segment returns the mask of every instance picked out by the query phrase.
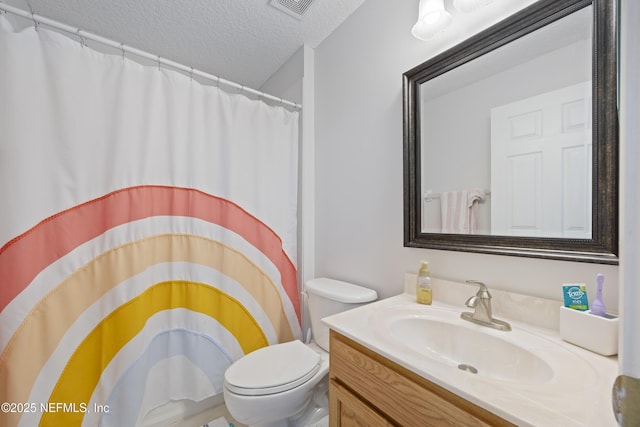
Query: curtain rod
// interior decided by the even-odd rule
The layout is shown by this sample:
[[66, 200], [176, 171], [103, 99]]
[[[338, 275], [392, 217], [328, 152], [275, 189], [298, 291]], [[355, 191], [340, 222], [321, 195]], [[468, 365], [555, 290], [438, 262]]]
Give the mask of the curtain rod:
[[222, 84], [256, 96], [278, 102], [283, 105], [289, 106], [299, 110], [303, 109], [301, 105], [245, 86], [193, 68], [175, 62], [161, 57], [106, 38], [59, 22], [0, 2], [0, 11], [4, 11], [33, 21], [36, 25], [43, 24], [68, 33], [77, 35], [81, 40], [88, 39], [119, 50], [130, 53], [135, 55], [185, 72], [192, 76], [196, 76], [215, 81], [218, 85]]

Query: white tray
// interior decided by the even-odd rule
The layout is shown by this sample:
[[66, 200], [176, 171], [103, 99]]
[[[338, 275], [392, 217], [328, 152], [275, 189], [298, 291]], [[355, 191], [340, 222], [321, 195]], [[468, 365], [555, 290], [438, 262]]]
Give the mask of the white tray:
[[618, 350], [618, 317], [614, 315], [608, 314], [604, 317], [591, 314], [590, 311], [581, 311], [560, 306], [560, 337], [566, 341], [605, 356], [611, 356], [617, 354]]

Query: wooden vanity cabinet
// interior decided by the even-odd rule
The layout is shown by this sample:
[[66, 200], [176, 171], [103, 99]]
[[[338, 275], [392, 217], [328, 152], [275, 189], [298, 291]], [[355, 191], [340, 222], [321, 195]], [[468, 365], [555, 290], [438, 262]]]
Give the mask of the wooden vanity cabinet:
[[454, 427], [473, 426], [513, 426], [513, 424], [437, 385], [372, 351], [331, 329], [330, 342], [330, 383], [329, 387], [330, 427], [360, 426], [365, 427], [392, 426], [450, 426]]

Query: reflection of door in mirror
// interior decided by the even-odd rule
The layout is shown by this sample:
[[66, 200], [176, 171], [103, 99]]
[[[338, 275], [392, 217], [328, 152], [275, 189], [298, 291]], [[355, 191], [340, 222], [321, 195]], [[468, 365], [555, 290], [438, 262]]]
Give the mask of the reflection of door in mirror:
[[[419, 111], [422, 203], [421, 208], [421, 231], [425, 233], [451, 233], [443, 227], [442, 196], [445, 192], [482, 189], [487, 196], [477, 204], [478, 235], [591, 239], [592, 190], [591, 181], [592, 166], [590, 113], [592, 64], [592, 7], [586, 7], [460, 66], [420, 83]], [[519, 106], [520, 110], [507, 113], [515, 118], [503, 126], [512, 126], [519, 151], [511, 152], [511, 175], [504, 163], [499, 172], [492, 170], [497, 163], [493, 139], [491, 112], [519, 102], [538, 102], [575, 85], [582, 85], [578, 97], [568, 94], [555, 101], [554, 109], [561, 111], [549, 117], [549, 112], [536, 105], [529, 109], [539, 110], [539, 116], [525, 114], [527, 107]], [[541, 141], [526, 135], [539, 130], [546, 140], [551, 137], [549, 129], [566, 127], [566, 132], [557, 131], [554, 141], [545, 141], [544, 145], [561, 143], [553, 157], [549, 155], [553, 150], [537, 155], [542, 146], [531, 145]], [[557, 178], [547, 172], [554, 162], [563, 162], [563, 178]], [[580, 150], [573, 148], [578, 140], [582, 145]], [[509, 200], [502, 194], [511, 194]]]
[[491, 229], [493, 235], [534, 236], [540, 237], [591, 238], [591, 146], [591, 81], [556, 90], [491, 109], [491, 178], [492, 186], [491, 209]]

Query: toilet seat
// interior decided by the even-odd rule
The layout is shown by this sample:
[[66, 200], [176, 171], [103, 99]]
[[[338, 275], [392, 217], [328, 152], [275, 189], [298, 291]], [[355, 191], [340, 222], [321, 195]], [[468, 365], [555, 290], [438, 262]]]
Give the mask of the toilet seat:
[[311, 379], [320, 369], [321, 356], [316, 352], [300, 341], [298, 340], [265, 347], [248, 354], [244, 356], [229, 367], [225, 373], [225, 387], [230, 391], [237, 394], [249, 396], [259, 396], [283, 392], [295, 388]]

